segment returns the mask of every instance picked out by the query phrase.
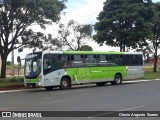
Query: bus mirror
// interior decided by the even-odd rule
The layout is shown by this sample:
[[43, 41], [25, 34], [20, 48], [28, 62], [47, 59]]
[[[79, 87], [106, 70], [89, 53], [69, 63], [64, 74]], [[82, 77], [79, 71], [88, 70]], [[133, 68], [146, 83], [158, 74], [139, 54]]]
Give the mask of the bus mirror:
[[17, 58], [18, 65], [19, 64], [21, 67], [21, 59], [19, 55]]

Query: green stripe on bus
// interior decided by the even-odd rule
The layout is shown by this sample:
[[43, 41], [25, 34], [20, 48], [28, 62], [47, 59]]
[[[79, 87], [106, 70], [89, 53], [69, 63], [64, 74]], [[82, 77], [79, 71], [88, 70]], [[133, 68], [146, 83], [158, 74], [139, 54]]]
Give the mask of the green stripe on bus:
[[38, 76], [36, 79], [29, 79], [25, 80], [27, 84], [28, 83], [34, 83], [38, 82], [38, 78], [39, 80]]

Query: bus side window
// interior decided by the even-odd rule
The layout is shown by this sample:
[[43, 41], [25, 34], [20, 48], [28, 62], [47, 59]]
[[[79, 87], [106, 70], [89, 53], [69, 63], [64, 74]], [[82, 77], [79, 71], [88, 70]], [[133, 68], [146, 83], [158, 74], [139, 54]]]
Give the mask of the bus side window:
[[65, 61], [66, 59], [65, 64], [66, 67], [71, 67], [71, 64], [70, 55], [65, 55]]
[[108, 55], [111, 56], [110, 65], [113, 66], [118, 65], [118, 59], [119, 59], [117, 55]]
[[123, 62], [123, 55], [119, 55], [119, 65], [124, 65], [122, 64]]
[[139, 64], [139, 62], [138, 55], [130, 55], [130, 65], [133, 66], [138, 66]]
[[129, 56], [127, 55], [122, 55], [121, 65], [129, 65]]
[[59, 57], [58, 56], [59, 60], [59, 68], [63, 69], [64, 68], [70, 67], [70, 62], [69, 55], [58, 55]]
[[93, 67], [97, 66], [97, 62], [96, 55], [85, 55], [85, 66], [89, 67]]
[[109, 61], [108, 56], [109, 55], [100, 55], [100, 57], [98, 63], [99, 66], [109, 66], [110, 59]]
[[49, 54], [45, 54], [47, 55], [44, 55], [43, 66], [43, 71], [44, 75], [45, 75], [53, 71], [54, 71], [55, 66], [55, 62], [53, 58], [53, 55]]
[[128, 55], [126, 55], [125, 60], [127, 66], [130, 66], [131, 64], [130, 60], [130, 56]]
[[143, 65], [143, 60], [142, 55], [138, 55], [139, 59], [139, 64], [140, 66]]
[[138, 55], [134, 55], [134, 62], [136, 66], [139, 66], [139, 59]]
[[71, 55], [71, 63], [72, 67], [84, 67], [84, 61], [81, 55]]

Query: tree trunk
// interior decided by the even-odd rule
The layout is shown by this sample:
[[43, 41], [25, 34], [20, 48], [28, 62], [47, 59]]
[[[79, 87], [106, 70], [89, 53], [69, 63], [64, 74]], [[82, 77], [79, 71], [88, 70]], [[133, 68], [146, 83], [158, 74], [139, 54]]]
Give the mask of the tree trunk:
[[154, 59], [154, 67], [153, 72], [157, 72], [157, 63], [158, 57], [156, 53], [155, 52]]
[[125, 43], [123, 46], [123, 52], [125, 52]]
[[122, 52], [123, 48], [122, 42], [120, 42], [120, 52]]
[[124, 37], [123, 41], [123, 45], [122, 43], [123, 48], [123, 52], [127, 51], [125, 50], [126, 48], [126, 39]]
[[1, 73], [1, 78], [6, 78], [6, 64], [7, 58], [7, 54], [2, 54], [1, 58], [2, 62]]
[[158, 54], [157, 56], [158, 52], [158, 48], [157, 39], [156, 41], [155, 47], [154, 60], [154, 67], [153, 72], [157, 72], [157, 66]]

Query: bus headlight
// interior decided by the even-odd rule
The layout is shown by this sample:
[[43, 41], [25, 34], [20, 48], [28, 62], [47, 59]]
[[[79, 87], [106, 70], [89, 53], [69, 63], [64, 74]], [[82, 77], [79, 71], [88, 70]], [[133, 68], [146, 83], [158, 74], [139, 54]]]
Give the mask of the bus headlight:
[[37, 84], [40, 86], [43, 84], [40, 82]]

